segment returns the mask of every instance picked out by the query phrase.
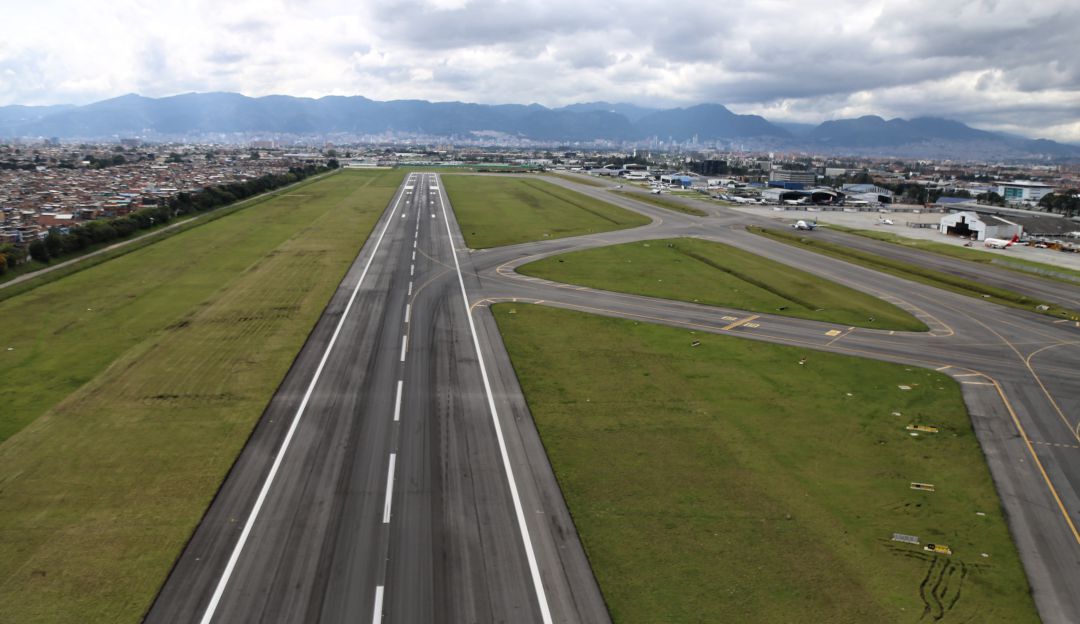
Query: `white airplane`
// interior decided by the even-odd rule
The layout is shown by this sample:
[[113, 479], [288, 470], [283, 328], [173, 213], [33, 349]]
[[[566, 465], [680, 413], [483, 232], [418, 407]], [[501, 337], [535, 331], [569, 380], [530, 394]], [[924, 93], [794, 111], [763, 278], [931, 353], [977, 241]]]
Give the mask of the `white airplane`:
[[1014, 235], [1011, 240], [1000, 239], [996, 238], [988, 238], [984, 239], [984, 245], [987, 247], [997, 249], [1006, 249], [1016, 243], [1019, 239], [1018, 235]]
[[662, 193], [662, 189], [658, 188], [655, 188], [651, 190], [652, 195], [653, 194], [660, 194]]
[[810, 222], [803, 220], [799, 220], [794, 224], [792, 226], [793, 228], [799, 230], [805, 230], [810, 231], [814, 230], [817, 226], [816, 222]]
[[894, 224], [893, 220], [885, 218], [881, 218], [879, 221], [880, 226], [881, 225], [894, 225]]

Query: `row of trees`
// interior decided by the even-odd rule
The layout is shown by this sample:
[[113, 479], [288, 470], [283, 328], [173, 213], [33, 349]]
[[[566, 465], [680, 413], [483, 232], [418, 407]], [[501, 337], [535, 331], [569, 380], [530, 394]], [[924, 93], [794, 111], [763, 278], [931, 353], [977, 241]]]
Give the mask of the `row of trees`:
[[1039, 206], [1050, 212], [1062, 214], [1067, 217], [1073, 217], [1080, 216], [1080, 190], [1074, 190], [1069, 192], [1058, 194], [1048, 194], [1043, 196], [1039, 202]]
[[[31, 258], [43, 263], [82, 251], [92, 246], [125, 238], [138, 231], [166, 223], [180, 216], [201, 212], [205, 212], [294, 183], [332, 168], [307, 165], [303, 167], [293, 167], [285, 174], [269, 174], [247, 181], [211, 186], [194, 193], [179, 193], [162, 206], [144, 208], [122, 217], [96, 220], [69, 229], [66, 234], [54, 229], [44, 239], [32, 242], [27, 249]], [[4, 257], [0, 272], [6, 271], [9, 266], [20, 261], [16, 250], [12, 249], [10, 255], [1, 249], [0, 256]]]

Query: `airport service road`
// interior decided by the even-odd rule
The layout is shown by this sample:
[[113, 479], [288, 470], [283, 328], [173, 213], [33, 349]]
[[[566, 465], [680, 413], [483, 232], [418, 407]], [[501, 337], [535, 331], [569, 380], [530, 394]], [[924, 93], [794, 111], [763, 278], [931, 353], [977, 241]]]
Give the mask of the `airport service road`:
[[[718, 206], [711, 207], [712, 217], [697, 218], [641, 204], [601, 189], [552, 180], [570, 188], [652, 216], [654, 224], [631, 230], [525, 244], [471, 253], [480, 284], [470, 291], [478, 304], [506, 301], [530, 302], [686, 328], [891, 361], [940, 370], [958, 381], [1005, 510], [1044, 623], [1080, 622], [1080, 395], [1075, 373], [1080, 369], [1080, 324], [1000, 306], [887, 275], [745, 232], [745, 224], [767, 222]], [[513, 270], [522, 264], [557, 253], [625, 242], [690, 235], [729, 244], [811, 272], [886, 299], [920, 317], [932, 330], [921, 334], [864, 329], [589, 289], [523, 276]], [[1015, 288], [1080, 302], [1080, 288], [1020, 276]], [[1003, 285], [1016, 274], [993, 267], [955, 262], [969, 278]], [[882, 242], [858, 239], [859, 245], [883, 255], [898, 249], [908, 261], [924, 264], [938, 260], [930, 254], [920, 254]], [[478, 320], [491, 316], [478, 308]]]
[[603, 622], [609, 618], [490, 314], [470, 310], [479, 283], [436, 175], [415, 173], [408, 176], [320, 319], [148, 614], [149, 622]]

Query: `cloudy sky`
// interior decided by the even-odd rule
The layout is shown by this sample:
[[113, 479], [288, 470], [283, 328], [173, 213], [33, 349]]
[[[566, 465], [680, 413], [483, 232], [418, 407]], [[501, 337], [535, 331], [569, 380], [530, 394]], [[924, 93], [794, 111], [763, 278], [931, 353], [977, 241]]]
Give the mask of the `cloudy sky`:
[[809, 122], [868, 114], [890, 117], [945, 116], [982, 128], [1080, 143], [1080, 0], [870, 0], [737, 0], [696, 2], [432, 0], [383, 1], [361, 0], [38, 0], [6, 5], [0, 39], [0, 104], [82, 104], [127, 93], [158, 96], [194, 91], [235, 91], [250, 95], [362, 95], [375, 99], [415, 98], [493, 103], [539, 103], [550, 106], [600, 100], [668, 107], [716, 101], [742, 113], [759, 113], [775, 121]]

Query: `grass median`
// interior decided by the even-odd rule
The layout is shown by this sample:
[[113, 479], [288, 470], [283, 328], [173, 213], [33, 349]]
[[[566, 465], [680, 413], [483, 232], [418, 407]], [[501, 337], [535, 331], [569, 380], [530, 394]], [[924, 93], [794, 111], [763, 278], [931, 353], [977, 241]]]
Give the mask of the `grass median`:
[[[492, 308], [533, 416], [606, 601], [615, 622], [1038, 622], [1037, 616], [990, 477], [955, 382], [939, 373], [903, 366], [525, 304], [499, 304]], [[907, 424], [937, 425], [939, 433], [911, 436]], [[951, 546], [951, 557], [922, 550], [926, 542]], [[890, 540], [894, 532], [919, 536], [920, 546]], [[911, 490], [910, 482], [934, 483], [936, 492]]]
[[2, 401], [14, 408], [1, 416], [9, 438], [0, 445], [0, 613], [13, 622], [137, 621], [143, 614], [329, 299], [398, 186], [403, 172], [342, 172], [286, 194], [0, 303], [4, 316], [24, 320], [3, 330], [2, 355]]
[[858, 229], [830, 224], [829, 228], [906, 247], [928, 251], [936, 254], [983, 264], [988, 264], [1031, 275], [1035, 275], [1073, 285], [1080, 283], [1080, 271], [1068, 268], [980, 250], [972, 248], [932, 241], [901, 236], [891, 232]]
[[468, 246], [474, 250], [526, 242], [624, 229], [648, 224], [650, 220], [646, 217], [564, 188], [538, 178], [442, 175], [442, 180], [451, 201], [459, 225]]
[[923, 323], [898, 307], [864, 293], [731, 246], [699, 239], [681, 238], [629, 243], [561, 254], [518, 267], [520, 273], [560, 282], [582, 285], [605, 290], [672, 299], [849, 325], [895, 330], [926, 331]]
[[856, 264], [953, 292], [1024, 310], [1033, 311], [1061, 318], [1075, 318], [1078, 312], [1035, 299], [1013, 291], [984, 284], [916, 265], [791, 232], [753, 226], [746, 228], [752, 232], [785, 243], [801, 247]]
[[618, 193], [635, 200], [647, 203], [663, 208], [695, 216], [708, 216], [707, 212], [701, 209], [690, 206], [682, 202], [672, 200], [656, 194], [639, 192], [635, 193], [619, 190], [613, 190], [612, 192]]

